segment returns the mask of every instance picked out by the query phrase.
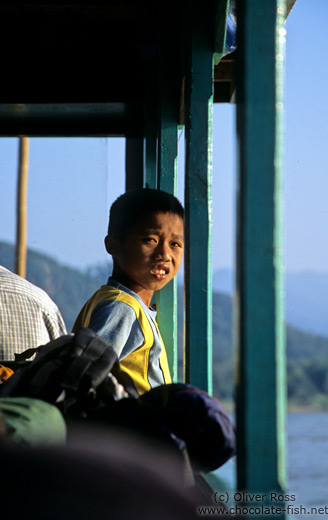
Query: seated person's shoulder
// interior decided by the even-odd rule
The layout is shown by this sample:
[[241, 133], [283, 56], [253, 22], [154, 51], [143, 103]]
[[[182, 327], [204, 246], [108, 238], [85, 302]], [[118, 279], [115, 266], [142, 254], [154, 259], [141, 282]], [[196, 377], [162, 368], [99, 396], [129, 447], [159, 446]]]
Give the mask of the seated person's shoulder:
[[45, 307], [50, 310], [57, 310], [57, 306], [54, 302], [44, 290], [18, 275], [1, 266], [0, 267], [1, 292], [5, 292], [10, 293], [12, 297], [20, 296], [34, 302], [41, 307]]

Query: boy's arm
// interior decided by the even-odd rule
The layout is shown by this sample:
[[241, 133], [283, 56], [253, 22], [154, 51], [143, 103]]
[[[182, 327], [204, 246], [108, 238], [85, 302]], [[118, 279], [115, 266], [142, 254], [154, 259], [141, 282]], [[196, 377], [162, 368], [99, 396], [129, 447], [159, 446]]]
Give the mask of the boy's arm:
[[144, 341], [144, 336], [140, 326], [136, 317], [135, 311], [128, 305], [123, 302], [117, 301], [107, 301], [99, 304], [93, 311], [88, 327], [106, 340], [114, 349], [120, 360], [142, 345]]

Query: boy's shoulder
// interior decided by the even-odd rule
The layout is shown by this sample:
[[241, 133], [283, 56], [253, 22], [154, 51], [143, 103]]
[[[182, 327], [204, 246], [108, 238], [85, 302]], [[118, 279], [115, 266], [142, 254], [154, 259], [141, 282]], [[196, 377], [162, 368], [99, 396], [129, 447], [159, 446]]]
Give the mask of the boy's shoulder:
[[102, 285], [99, 289], [89, 300], [91, 306], [93, 310], [100, 308], [115, 309], [115, 312], [123, 312], [129, 313], [138, 314], [142, 311], [142, 306], [138, 299], [135, 295], [125, 291], [122, 287], [107, 285]]
[[132, 327], [133, 323], [138, 323], [141, 330], [144, 336], [149, 336], [153, 337], [154, 333], [157, 329], [156, 324], [156, 311], [147, 307], [140, 297], [134, 292], [121, 284], [112, 278], [109, 278], [107, 285], [101, 286], [99, 290], [95, 293], [89, 314], [92, 324], [106, 322], [115, 328], [114, 325], [121, 322], [121, 326], [125, 321], [125, 325]]
[[130, 289], [118, 282], [114, 278], [110, 277], [108, 280], [107, 285], [101, 286], [99, 290], [98, 298], [108, 299], [108, 301], [118, 301], [123, 302], [129, 305], [135, 309], [142, 309], [146, 314], [151, 316], [153, 320], [156, 319], [156, 311], [145, 304], [139, 295]]
[[146, 315], [151, 313], [136, 293], [118, 283], [115, 279], [109, 278], [108, 283], [100, 287], [86, 303], [82, 309], [73, 327], [74, 333], [78, 328], [88, 326], [92, 318], [97, 314], [99, 319], [99, 315], [108, 316], [109, 309], [116, 314], [116, 319], [120, 319], [123, 315], [130, 316], [129, 320], [137, 319], [138, 323], [143, 323], [143, 326], [147, 328], [146, 320]]

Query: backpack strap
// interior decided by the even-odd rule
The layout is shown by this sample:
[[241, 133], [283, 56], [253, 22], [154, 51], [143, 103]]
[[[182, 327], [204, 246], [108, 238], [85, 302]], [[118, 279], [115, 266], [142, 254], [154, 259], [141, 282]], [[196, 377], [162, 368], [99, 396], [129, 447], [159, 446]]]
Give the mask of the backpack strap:
[[76, 356], [67, 371], [61, 384], [62, 388], [66, 390], [77, 391], [83, 377], [88, 379], [93, 387], [97, 387], [112, 369], [117, 359], [115, 352], [98, 336], [92, 336], [83, 329], [79, 330], [76, 335], [75, 344], [75, 352]]

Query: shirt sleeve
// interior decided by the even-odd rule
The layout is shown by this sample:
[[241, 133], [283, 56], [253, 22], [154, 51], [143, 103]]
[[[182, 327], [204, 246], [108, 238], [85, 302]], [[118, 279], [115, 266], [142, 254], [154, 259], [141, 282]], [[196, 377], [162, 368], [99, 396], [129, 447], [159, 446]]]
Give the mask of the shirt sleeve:
[[66, 327], [62, 317], [58, 308], [56, 307], [50, 310], [43, 311], [43, 321], [49, 335], [49, 341], [57, 338], [63, 335], [67, 334]]
[[106, 340], [114, 349], [120, 360], [124, 358], [143, 344], [144, 340], [144, 336], [135, 314], [133, 308], [123, 302], [117, 301], [107, 301], [99, 304], [93, 311], [88, 327]]

